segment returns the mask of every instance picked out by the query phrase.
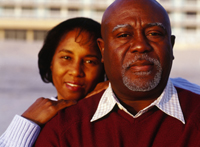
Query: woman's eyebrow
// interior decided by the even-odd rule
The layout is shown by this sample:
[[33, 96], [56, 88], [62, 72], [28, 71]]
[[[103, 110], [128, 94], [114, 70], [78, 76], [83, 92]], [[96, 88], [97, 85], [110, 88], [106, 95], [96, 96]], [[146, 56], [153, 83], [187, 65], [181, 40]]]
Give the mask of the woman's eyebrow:
[[58, 53], [63, 52], [64, 52], [68, 53], [73, 54], [73, 52], [67, 49], [62, 49], [58, 51], [60, 52]]
[[[60, 52], [58, 53], [63, 52], [71, 54], [75, 54], [73, 52], [67, 49], [62, 49], [58, 51]], [[97, 55], [95, 54], [88, 54], [84, 57], [91, 57], [99, 59], [101, 58]]]
[[100, 59], [102, 58], [97, 55], [91, 54], [89, 54], [84, 57], [86, 57], [93, 58]]

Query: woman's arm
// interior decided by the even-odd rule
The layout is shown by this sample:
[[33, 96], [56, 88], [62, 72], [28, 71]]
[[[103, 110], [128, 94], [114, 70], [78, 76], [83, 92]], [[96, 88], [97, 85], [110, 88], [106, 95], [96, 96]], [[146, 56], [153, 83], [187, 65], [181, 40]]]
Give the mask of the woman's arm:
[[33, 122], [22, 117], [16, 114], [9, 126], [6, 130], [0, 137], [0, 146], [3, 147], [31, 147], [34, 143], [38, 136], [40, 132], [40, 126]]
[[3, 147], [32, 147], [40, 132], [40, 126], [44, 124], [50, 120], [53, 116], [55, 116], [58, 111], [64, 108], [72, 105], [77, 103], [74, 101], [68, 101], [64, 100], [54, 101], [47, 99], [43, 98], [39, 98], [21, 115], [23, 116], [16, 115], [7, 129], [0, 137], [0, 146]]
[[[32, 147], [39, 134], [41, 129], [40, 126], [45, 124], [47, 122], [60, 110], [64, 108], [72, 105], [77, 103], [74, 101], [67, 101], [63, 100], [57, 101], [53, 101], [49, 99], [42, 98], [38, 98], [22, 115], [23, 116], [16, 115], [7, 129], [0, 137], [0, 146], [3, 147], [8, 147], [6, 146], [13, 147]], [[107, 88], [108, 86], [109, 81], [99, 83], [92, 92], [87, 95], [86, 98], [91, 96]]]

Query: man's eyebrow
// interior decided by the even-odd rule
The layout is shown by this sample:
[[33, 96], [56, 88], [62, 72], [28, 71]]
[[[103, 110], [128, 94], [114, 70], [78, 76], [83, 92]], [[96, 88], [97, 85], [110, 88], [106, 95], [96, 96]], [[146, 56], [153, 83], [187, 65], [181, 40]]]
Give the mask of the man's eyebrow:
[[118, 29], [121, 28], [125, 28], [132, 27], [128, 24], [120, 24], [116, 26], [115, 26], [112, 31], [113, 32]]
[[166, 30], [165, 26], [161, 23], [157, 22], [153, 23], [151, 23], [147, 24], [147, 27], [157, 26], [162, 28], [162, 29]]

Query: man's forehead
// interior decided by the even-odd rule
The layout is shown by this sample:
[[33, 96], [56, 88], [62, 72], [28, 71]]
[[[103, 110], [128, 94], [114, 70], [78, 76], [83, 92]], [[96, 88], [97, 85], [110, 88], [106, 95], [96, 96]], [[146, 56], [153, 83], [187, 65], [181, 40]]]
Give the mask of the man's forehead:
[[[170, 32], [171, 32], [170, 23], [169, 19], [166, 12], [162, 6], [158, 4], [155, 0], [143, 0], [139, 1], [135, 0], [117, 0], [110, 6], [108, 8], [105, 12], [102, 21], [102, 34], [106, 33], [109, 29], [110, 31], [114, 31], [119, 28], [124, 28], [124, 27], [128, 28], [129, 26], [140, 25], [144, 26], [148, 24], [149, 23], [148, 27], [153, 26], [158, 26]], [[146, 3], [141, 3], [144, 2]]]

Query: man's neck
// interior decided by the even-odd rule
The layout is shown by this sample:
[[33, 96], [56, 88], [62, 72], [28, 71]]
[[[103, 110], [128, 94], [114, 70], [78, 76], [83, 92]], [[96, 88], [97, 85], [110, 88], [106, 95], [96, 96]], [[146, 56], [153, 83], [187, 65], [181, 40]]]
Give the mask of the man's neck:
[[163, 90], [162, 91], [158, 91], [144, 92], [146, 93], [140, 92], [129, 92], [131, 91], [121, 94], [123, 93], [118, 93], [114, 92], [119, 101], [130, 113], [134, 115], [138, 113], [141, 110], [147, 107], [158, 98], [161, 94]]
[[153, 102], [161, 95], [165, 88], [167, 84], [167, 80], [166, 82], [163, 82], [157, 86], [157, 87], [150, 91], [140, 92], [136, 91], [132, 91], [130, 90], [125, 86], [121, 86], [115, 85], [111, 83], [111, 86], [112, 90], [118, 99], [121, 104], [132, 114], [134, 115], [138, 113], [141, 110], [147, 107]]
[[155, 99], [150, 99], [152, 100], [145, 100], [131, 101], [127, 100], [123, 101], [119, 100], [122, 105], [132, 114], [135, 115], [141, 110], [145, 108], [150, 105], [154, 100], [155, 102]]

